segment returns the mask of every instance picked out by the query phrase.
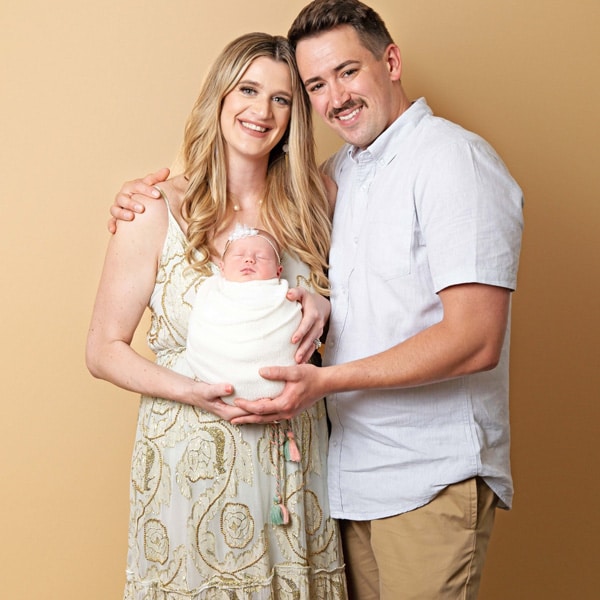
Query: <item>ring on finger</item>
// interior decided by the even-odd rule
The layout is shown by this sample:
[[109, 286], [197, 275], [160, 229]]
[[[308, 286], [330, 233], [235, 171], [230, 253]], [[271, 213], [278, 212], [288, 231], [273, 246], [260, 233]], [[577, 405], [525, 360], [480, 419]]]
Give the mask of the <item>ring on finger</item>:
[[320, 339], [318, 338], [317, 338], [313, 340], [314, 345], [317, 350], [322, 346], [322, 343]]

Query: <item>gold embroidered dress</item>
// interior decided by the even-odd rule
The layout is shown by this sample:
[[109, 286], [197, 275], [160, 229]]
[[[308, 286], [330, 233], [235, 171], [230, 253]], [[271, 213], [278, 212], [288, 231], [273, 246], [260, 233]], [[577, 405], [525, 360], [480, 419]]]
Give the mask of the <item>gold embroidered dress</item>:
[[[326, 481], [327, 429], [323, 400], [290, 422], [302, 459], [297, 463], [285, 459], [280, 445], [283, 425], [233, 425], [195, 407], [145, 396], [141, 400], [132, 462], [128, 564], [125, 600], [339, 600], [346, 598], [342, 556], [337, 524], [329, 515]], [[154, 290], [150, 302], [152, 317], [148, 340], [159, 364], [177, 370], [184, 347], [188, 321], [196, 290], [204, 278], [190, 269], [185, 257], [185, 237], [169, 210], [169, 225]], [[290, 516], [288, 525], [271, 525], [270, 511], [278, 492]], [[284, 266], [293, 287], [306, 271], [306, 267], [288, 258]]]

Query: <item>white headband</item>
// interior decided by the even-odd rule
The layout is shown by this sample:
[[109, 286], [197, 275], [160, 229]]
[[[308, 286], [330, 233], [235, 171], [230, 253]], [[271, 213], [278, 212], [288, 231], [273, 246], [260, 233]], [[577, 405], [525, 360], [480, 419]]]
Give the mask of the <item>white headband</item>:
[[244, 238], [253, 237], [259, 237], [267, 241], [269, 245], [273, 248], [279, 265], [281, 262], [280, 256], [276, 247], [271, 240], [258, 229], [250, 227], [246, 225], [238, 223], [233, 231], [228, 238], [222, 256], [223, 259], [231, 243]]

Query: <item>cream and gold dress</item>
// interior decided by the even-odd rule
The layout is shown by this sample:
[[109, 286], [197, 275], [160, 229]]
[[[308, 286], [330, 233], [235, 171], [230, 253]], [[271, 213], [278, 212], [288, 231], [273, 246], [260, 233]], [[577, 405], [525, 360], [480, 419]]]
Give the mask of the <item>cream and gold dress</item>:
[[[329, 515], [326, 475], [327, 431], [325, 410], [323, 400], [290, 422], [300, 454], [300, 462], [287, 461], [281, 447], [289, 424], [236, 426], [190, 405], [142, 396], [132, 461], [126, 600], [343, 600], [346, 596], [342, 554], [337, 524]], [[185, 257], [186, 238], [169, 210], [169, 225], [150, 306], [152, 317], [148, 340], [159, 364], [178, 371], [184, 347], [187, 325], [196, 291], [204, 279], [190, 269]], [[283, 266], [292, 286], [300, 283], [307, 267], [288, 258]], [[289, 516], [288, 524], [272, 525], [271, 513], [274, 503], [282, 503]]]

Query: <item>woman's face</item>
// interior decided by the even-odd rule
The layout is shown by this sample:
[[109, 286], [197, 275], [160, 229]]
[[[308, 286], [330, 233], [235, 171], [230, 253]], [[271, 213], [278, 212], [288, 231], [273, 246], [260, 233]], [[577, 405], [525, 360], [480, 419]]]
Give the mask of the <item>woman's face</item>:
[[291, 76], [287, 64], [267, 57], [259, 57], [251, 63], [234, 89], [225, 96], [222, 107], [220, 121], [223, 134], [230, 156], [234, 154], [250, 158], [265, 158], [281, 139], [285, 132], [290, 119], [292, 98]]

